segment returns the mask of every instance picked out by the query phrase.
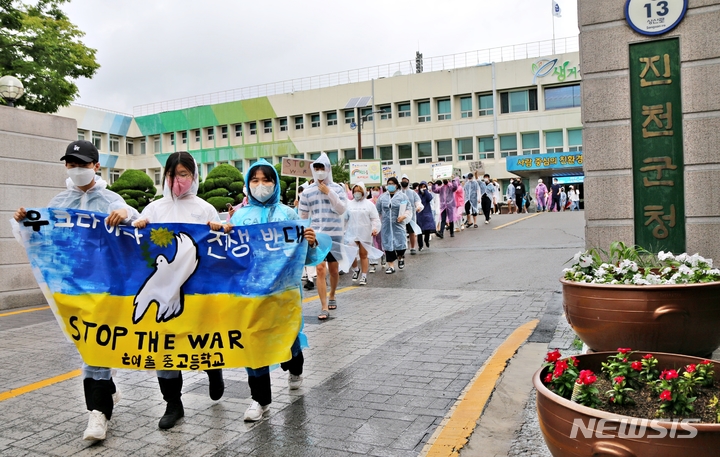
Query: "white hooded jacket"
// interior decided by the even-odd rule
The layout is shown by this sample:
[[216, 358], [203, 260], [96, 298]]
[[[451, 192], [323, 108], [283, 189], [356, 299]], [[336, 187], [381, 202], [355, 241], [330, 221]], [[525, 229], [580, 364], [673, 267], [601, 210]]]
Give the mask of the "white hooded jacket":
[[324, 164], [327, 175], [323, 182], [329, 189], [328, 194], [323, 194], [318, 187], [317, 171], [313, 168], [313, 174], [314, 182], [306, 188], [300, 195], [298, 210], [301, 219], [311, 219], [311, 226], [317, 233], [324, 233], [330, 236], [334, 242], [341, 243], [344, 230], [344, 222], [341, 216], [345, 213], [347, 205], [347, 196], [343, 187], [333, 182], [331, 164], [326, 154], [322, 153], [314, 163]]

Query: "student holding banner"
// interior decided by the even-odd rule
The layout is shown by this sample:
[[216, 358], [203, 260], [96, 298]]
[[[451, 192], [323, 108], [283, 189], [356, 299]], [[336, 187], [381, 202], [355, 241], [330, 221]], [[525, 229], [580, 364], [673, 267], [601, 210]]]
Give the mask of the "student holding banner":
[[[152, 202], [144, 209], [138, 220], [133, 223], [134, 227], [143, 228], [149, 223], [185, 223], [208, 224], [212, 230], [220, 231], [224, 229], [217, 211], [214, 207], [197, 196], [199, 181], [197, 165], [194, 159], [188, 152], [181, 151], [170, 154], [165, 165], [165, 175], [163, 181], [163, 198]], [[181, 400], [183, 380], [181, 370], [157, 370], [158, 381], [163, 397], [167, 404], [165, 412], [158, 424], [160, 429], [171, 429], [184, 415], [184, 408]], [[219, 400], [224, 392], [224, 383], [221, 369], [205, 369], [209, 379], [209, 395], [212, 400]]]
[[[100, 169], [98, 149], [91, 142], [80, 140], [69, 144], [64, 155], [60, 160], [65, 161], [68, 177], [66, 181], [67, 190], [60, 193], [51, 200], [47, 207], [79, 209], [109, 214], [106, 222], [108, 226], [116, 226], [120, 224], [127, 224], [138, 217], [138, 211], [127, 205], [121, 196], [107, 189], [107, 183], [95, 174]], [[83, 385], [86, 404], [89, 414], [88, 424], [83, 436], [84, 440], [96, 441], [105, 439], [109, 421], [112, 415], [114, 405], [119, 399], [119, 394], [113, 381], [111, 368], [92, 366], [83, 363]], [[15, 221], [19, 222], [26, 218], [27, 212], [22, 206], [14, 214]]]
[[[249, 167], [245, 180], [248, 190], [248, 205], [236, 211], [229, 223], [233, 226], [243, 226], [299, 219], [299, 215], [291, 208], [281, 203], [280, 194], [279, 178], [274, 167], [262, 158]], [[253, 422], [262, 419], [264, 413], [268, 411], [272, 400], [270, 368], [266, 367], [247, 367], [248, 381], [253, 401], [244, 414], [244, 421]], [[290, 349], [292, 358], [279, 366], [285, 371], [289, 371], [288, 386], [292, 391], [301, 387], [304, 361], [302, 348], [307, 346], [307, 339], [301, 330]], [[310, 247], [306, 259], [306, 265], [314, 265], [323, 260], [330, 250], [331, 239], [326, 236], [317, 236], [312, 228], [305, 228], [304, 235]], [[298, 290], [302, 279], [298, 278]]]

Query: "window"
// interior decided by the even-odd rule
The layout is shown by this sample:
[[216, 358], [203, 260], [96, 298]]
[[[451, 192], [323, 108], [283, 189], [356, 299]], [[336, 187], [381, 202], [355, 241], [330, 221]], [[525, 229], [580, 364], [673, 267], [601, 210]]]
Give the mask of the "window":
[[568, 150], [572, 152], [578, 152], [582, 151], [582, 129], [567, 129], [568, 137], [568, 144], [569, 146]]
[[161, 171], [159, 170], [155, 170], [153, 174], [154, 184], [156, 185], [160, 185], [161, 183]]
[[345, 124], [350, 124], [354, 122], [355, 122], [355, 114], [354, 110], [346, 110], [344, 113], [345, 120]]
[[545, 132], [546, 146], [546, 151], [549, 153], [559, 152], [563, 152], [563, 131], [553, 131], [551, 132]]
[[368, 121], [372, 121], [373, 119], [372, 107], [368, 107], [370, 108], [362, 108], [361, 111], [361, 120]]
[[311, 128], [315, 128], [320, 127], [320, 115], [318, 114], [314, 114], [312, 115], [311, 116]]
[[222, 126], [221, 129], [221, 138], [223, 139], [227, 139], [228, 137], [228, 127], [226, 126]]
[[182, 144], [187, 144], [187, 132], [185, 131], [186, 132], [181, 132], [181, 140]]
[[468, 118], [472, 117], [472, 98], [469, 96], [465, 97], [461, 97], [460, 102], [461, 118]]
[[533, 132], [529, 133], [521, 133], [522, 141], [522, 155], [536, 154], [540, 154], [539, 136], [539, 132]]
[[160, 153], [161, 151], [161, 141], [160, 136], [157, 136], [153, 137], [153, 152], [156, 153]]
[[264, 120], [263, 123], [264, 133], [268, 134], [271, 133], [272, 133], [272, 121], [270, 120]]
[[362, 148], [362, 153], [361, 158], [364, 160], [374, 159], [374, 151], [372, 147], [368, 147], [370, 148]]
[[295, 129], [298, 130], [304, 129], [304, 117], [302, 116], [296, 116], [294, 119], [295, 125]]
[[134, 155], [134, 145], [133, 141], [128, 139], [127, 141], [126, 139], [126, 154], [129, 155]]
[[77, 135], [78, 135], [77, 138], [80, 142], [80, 140], [85, 140], [85, 132], [80, 130], [78, 130]]
[[410, 103], [399, 103], [398, 106], [398, 117], [401, 118], [406, 117], [410, 117], [411, 115], [411, 107]]
[[444, 100], [438, 100], [437, 102], [438, 120], [447, 120], [451, 119], [451, 103], [449, 99]]
[[337, 112], [326, 112], [326, 116], [327, 124], [328, 126], [332, 126], [337, 125]]
[[494, 111], [493, 100], [493, 95], [491, 94], [478, 95], [478, 104], [479, 108], [478, 115], [480, 116], [493, 115]]
[[530, 90], [525, 90], [501, 93], [501, 113], [509, 113], [531, 111], [537, 111], [537, 89], [528, 89]]
[[466, 161], [473, 160], [473, 142], [472, 138], [467, 138], [463, 139], [457, 139], [458, 161]]
[[510, 135], [500, 135], [501, 158], [517, 155], [517, 134], [512, 134]]
[[344, 158], [348, 161], [357, 159], [356, 158], [356, 151], [353, 147], [353, 149], [347, 149], [343, 150], [343, 154]]
[[305, 154], [301, 153], [302, 154], [293, 154], [292, 157], [296, 159], [305, 159]]
[[243, 162], [242, 160], [238, 160], [233, 162], [234, 167], [240, 171], [241, 173], [243, 170]]
[[146, 141], [144, 138], [140, 140], [140, 154], [142, 155], [146, 154]]
[[417, 147], [418, 161], [419, 164], [432, 162], [432, 147], [431, 142], [424, 142], [420, 143], [417, 143]]
[[[383, 105], [378, 107], [378, 111], [381, 111], [380, 118], [380, 120], [392, 119], [392, 112], [391, 105]], [[409, 105], [408, 108], [409, 110]]]
[[392, 146], [380, 146], [379, 148], [380, 158], [382, 162], [382, 165], [392, 165], [393, 161]]
[[428, 100], [423, 102], [418, 102], [418, 122], [430, 122], [431, 119], [430, 114], [430, 103]]
[[215, 168], [215, 164], [214, 163], [210, 163], [206, 165], [207, 169], [207, 174], [208, 174]]
[[197, 129], [195, 131], [194, 129], [194, 134], [195, 142], [198, 143], [201, 141], [200, 136], [200, 131], [201, 130]]
[[101, 134], [99, 133], [93, 132], [92, 135], [92, 142], [97, 149], [100, 150], [102, 149], [101, 144]]
[[120, 176], [122, 171], [120, 170], [115, 169], [111, 169], [109, 172], [109, 184], [112, 184], [119, 179]]
[[575, 84], [575, 85], [556, 87], [549, 87], [544, 90], [545, 102], [545, 110], [579, 107], [581, 106], [580, 88], [580, 84]]
[[257, 123], [255, 122], [250, 122], [249, 125], [249, 134], [252, 135], [256, 135], [257, 133]]
[[280, 130], [281, 132], [289, 130], [288, 129], [288, 127], [287, 118], [280, 118], [279, 120], [279, 124]]
[[207, 137], [208, 141], [210, 141], [214, 140], [214, 129], [213, 127], [209, 127], [208, 129], [207, 127]]
[[242, 125], [243, 124], [237, 124], [234, 126], [235, 136], [236, 137], [242, 137], [243, 132]]
[[495, 157], [494, 152], [495, 142], [493, 137], [478, 137], [478, 143], [479, 159], [490, 159]]
[[440, 162], [453, 162], [452, 155], [452, 144], [451, 140], [441, 140], [436, 142], [437, 156], [437, 160]]
[[339, 161], [339, 155], [337, 150], [334, 150], [330, 151], [325, 151], [329, 159], [331, 164], [337, 164]]
[[112, 152], [119, 153], [119, 147], [120, 141], [119, 137], [115, 136], [110, 136], [109, 147], [109, 151]]
[[412, 165], [412, 148], [411, 144], [399, 144], [397, 146], [398, 150], [399, 164], [402, 165]]

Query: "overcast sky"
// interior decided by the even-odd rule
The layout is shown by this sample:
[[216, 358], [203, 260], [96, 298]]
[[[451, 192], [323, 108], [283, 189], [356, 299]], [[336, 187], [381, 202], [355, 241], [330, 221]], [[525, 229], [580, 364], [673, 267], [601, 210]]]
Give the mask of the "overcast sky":
[[[101, 66], [94, 78], [77, 80], [80, 91], [78, 103], [132, 114], [134, 106], [279, 81], [413, 60], [418, 49], [426, 58], [523, 43], [550, 40], [553, 32], [552, 0], [376, 0], [354, 1], [324, 0], [287, 0], [261, 1], [237, 0], [73, 0], [63, 7], [72, 22], [86, 33], [84, 44], [97, 50], [97, 59]], [[555, 38], [578, 36], [576, 0], [558, 0], [563, 15], [555, 20]]]

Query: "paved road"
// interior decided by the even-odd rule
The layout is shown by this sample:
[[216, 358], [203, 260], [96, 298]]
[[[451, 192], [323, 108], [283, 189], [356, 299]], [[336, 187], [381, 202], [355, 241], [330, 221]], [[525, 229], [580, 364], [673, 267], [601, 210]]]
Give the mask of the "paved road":
[[[183, 390], [186, 418], [170, 431], [160, 431], [156, 425], [165, 408], [153, 372], [119, 370], [115, 379], [124, 396], [114, 412], [106, 441], [92, 445], [80, 439], [87, 422], [80, 377], [74, 377], [0, 402], [0, 455], [78, 455], [82, 456], [159, 455], [343, 456], [347, 455], [418, 456], [479, 368], [510, 333], [525, 322], [542, 318], [559, 284], [557, 280], [564, 263], [583, 247], [584, 212], [497, 216], [489, 224], [432, 242], [430, 249], [407, 259], [406, 269], [393, 275], [370, 274], [368, 286], [351, 289], [350, 275], [341, 276], [338, 309], [326, 323], [317, 322], [318, 300], [304, 303], [305, 327], [311, 346], [305, 353], [305, 379], [301, 390], [290, 392], [283, 371], [273, 371], [273, 403], [265, 421], [246, 425], [241, 418], [250, 401], [244, 370], [225, 370], [226, 394], [218, 403], [207, 396], [207, 378], [204, 373], [188, 373]], [[0, 316], [0, 394], [79, 369], [81, 362], [73, 346], [64, 339], [50, 311], [45, 310]], [[514, 221], [518, 223], [494, 230], [498, 226]]]

